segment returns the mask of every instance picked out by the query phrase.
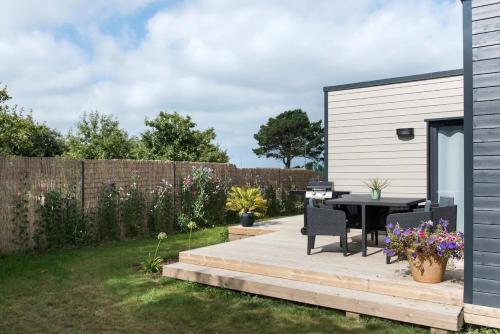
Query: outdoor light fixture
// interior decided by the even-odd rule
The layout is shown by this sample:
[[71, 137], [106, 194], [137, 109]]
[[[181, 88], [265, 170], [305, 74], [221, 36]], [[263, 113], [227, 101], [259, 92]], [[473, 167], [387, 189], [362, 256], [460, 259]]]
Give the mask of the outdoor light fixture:
[[395, 130], [399, 139], [402, 140], [406, 141], [411, 140], [414, 138], [414, 128], [400, 128]]

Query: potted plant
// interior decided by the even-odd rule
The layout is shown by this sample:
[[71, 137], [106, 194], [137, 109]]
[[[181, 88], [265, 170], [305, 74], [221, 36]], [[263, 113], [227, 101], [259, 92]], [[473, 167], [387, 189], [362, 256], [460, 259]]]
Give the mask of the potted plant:
[[415, 228], [401, 229], [399, 224], [393, 225], [391, 224], [387, 225], [387, 236], [385, 239], [386, 247], [383, 249], [385, 254], [390, 256], [407, 257], [413, 277], [415, 281], [427, 283], [440, 283], [443, 279], [447, 263], [449, 259], [463, 259], [464, 242], [462, 232], [449, 232], [447, 229], [448, 222], [441, 219], [436, 225], [431, 221], [423, 222], [420, 226]]
[[267, 202], [263, 197], [259, 188], [245, 187], [231, 187], [226, 204], [227, 209], [235, 212], [239, 214], [241, 225], [247, 227], [252, 226], [256, 217], [263, 217], [267, 209]]
[[381, 191], [387, 187], [389, 186], [389, 180], [382, 180], [378, 178], [374, 178], [363, 182], [371, 191], [371, 198], [374, 200], [379, 200], [381, 196]]

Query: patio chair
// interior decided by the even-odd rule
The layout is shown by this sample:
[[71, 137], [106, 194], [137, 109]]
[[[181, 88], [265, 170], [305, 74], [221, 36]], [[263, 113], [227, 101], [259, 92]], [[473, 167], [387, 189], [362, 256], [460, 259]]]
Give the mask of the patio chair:
[[454, 197], [449, 197], [441, 196], [439, 199], [438, 207], [444, 207], [453, 206], [454, 204]]
[[456, 231], [457, 225], [457, 205], [451, 205], [449, 206], [441, 206], [432, 208], [432, 220], [435, 224], [439, 222], [440, 218], [441, 219], [448, 221], [448, 223], [447, 230], [451, 232]]
[[[432, 212], [424, 211], [412, 211], [408, 212], [403, 212], [393, 213], [388, 215], [386, 221], [387, 226], [388, 224], [396, 225], [397, 222], [403, 230], [404, 229], [415, 227], [418, 227], [422, 222], [426, 221], [431, 220], [432, 216]], [[389, 255], [386, 255], [386, 263], [390, 265], [391, 258]]]
[[346, 215], [344, 211], [334, 209], [326, 207], [321, 207], [309, 206], [307, 210], [307, 231], [306, 231], [308, 239], [307, 244], [307, 254], [310, 255], [313, 248], [314, 248], [316, 236], [340, 236], [340, 244], [345, 257], [348, 251], [347, 238], [348, 230], [346, 220]]

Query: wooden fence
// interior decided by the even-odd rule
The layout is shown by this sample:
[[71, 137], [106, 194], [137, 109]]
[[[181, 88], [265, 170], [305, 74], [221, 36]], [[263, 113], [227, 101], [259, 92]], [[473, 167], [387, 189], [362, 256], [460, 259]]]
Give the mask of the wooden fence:
[[244, 168], [240, 169], [231, 164], [161, 161], [115, 160], [77, 160], [53, 158], [0, 157], [0, 253], [10, 252], [20, 248], [14, 243], [14, 227], [19, 215], [19, 203], [23, 200], [27, 201], [28, 232], [32, 234], [38, 221], [41, 195], [51, 190], [70, 191], [74, 192], [82, 204], [85, 213], [94, 211], [97, 205], [99, 192], [104, 183], [113, 183], [118, 187], [124, 187], [134, 180], [142, 191], [147, 194], [163, 181], [169, 182], [174, 188], [178, 188], [182, 179], [191, 173], [193, 167], [210, 167], [216, 175], [230, 179], [233, 185], [257, 184], [263, 187], [270, 185], [277, 187], [286, 187], [293, 186], [302, 190], [310, 180], [320, 179], [321, 175], [311, 171], [295, 169], [290, 170], [267, 168]]

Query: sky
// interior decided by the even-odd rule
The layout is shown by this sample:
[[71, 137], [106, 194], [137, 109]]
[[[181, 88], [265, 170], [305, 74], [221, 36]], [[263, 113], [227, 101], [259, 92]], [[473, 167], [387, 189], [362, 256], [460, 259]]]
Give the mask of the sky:
[[175, 111], [192, 117], [200, 129], [215, 128], [219, 145], [228, 152], [232, 163], [244, 167], [280, 167], [280, 161], [256, 157], [252, 150], [256, 145], [253, 135], [266, 120], [286, 110], [301, 108], [315, 121], [323, 118], [323, 86], [462, 68], [462, 23], [461, 2], [457, 0], [212, 0], [175, 1], [171, 0], [0, 0], [0, 83], [7, 86], [14, 103], [32, 110], [34, 117], [66, 134], [80, 118], [83, 112], [97, 110], [105, 114], [113, 114], [130, 135], [137, 135], [145, 129], [144, 119], [155, 117], [160, 110]]

